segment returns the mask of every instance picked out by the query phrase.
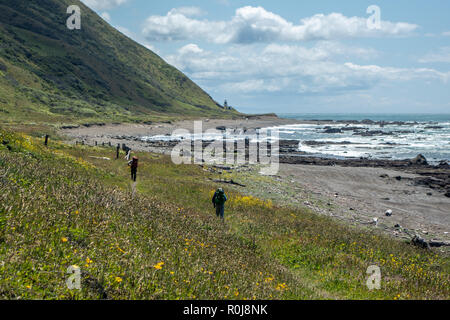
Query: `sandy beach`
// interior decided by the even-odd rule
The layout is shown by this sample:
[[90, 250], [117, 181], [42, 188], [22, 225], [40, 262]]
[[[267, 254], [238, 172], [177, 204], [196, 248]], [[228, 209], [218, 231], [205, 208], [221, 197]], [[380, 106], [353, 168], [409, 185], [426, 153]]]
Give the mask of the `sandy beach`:
[[[319, 213], [328, 215], [352, 224], [379, 229], [393, 236], [408, 239], [411, 235], [418, 234], [425, 239], [450, 240], [450, 198], [444, 194], [445, 190], [432, 189], [428, 186], [415, 183], [415, 179], [424, 178], [424, 175], [419, 175], [411, 171], [389, 167], [354, 166], [350, 163], [345, 165], [320, 165], [281, 163], [279, 174], [273, 179], [280, 179], [285, 182], [287, 190], [272, 190], [271, 194], [290, 195], [282, 198], [285, 203], [299, 203], [307, 206]], [[171, 150], [169, 146], [145, 143], [138, 137], [158, 135], [168, 135], [181, 128], [193, 132], [193, 121], [181, 121], [172, 123], [138, 124], [115, 124], [61, 129], [61, 133], [70, 138], [72, 143], [84, 141], [87, 145], [110, 143], [114, 146], [118, 144], [125, 144], [133, 150], [169, 154]], [[202, 120], [203, 131], [220, 127], [253, 130], [259, 128], [299, 123], [298, 120], [284, 119], [273, 117], [260, 117], [251, 119], [231, 120]], [[388, 210], [392, 210], [392, 216], [385, 216]], [[257, 186], [250, 192], [258, 194]], [[300, 199], [310, 199], [305, 202]]]
[[[325, 210], [318, 208], [327, 214], [341, 217], [347, 221], [365, 225], [369, 224], [374, 225], [373, 218], [378, 219], [378, 227], [396, 236], [409, 238], [404, 229], [413, 234], [417, 232], [424, 238], [449, 240], [450, 224], [450, 199], [442, 194], [431, 190], [427, 187], [414, 185], [411, 181], [419, 176], [390, 169], [380, 168], [359, 167], [323, 166], [282, 164], [280, 170], [280, 176], [287, 180], [300, 184], [304, 190], [308, 190], [330, 208]], [[392, 210], [392, 216], [386, 216], [387, 210]], [[401, 180], [396, 179], [400, 174]], [[314, 207], [314, 203], [309, 204]]]

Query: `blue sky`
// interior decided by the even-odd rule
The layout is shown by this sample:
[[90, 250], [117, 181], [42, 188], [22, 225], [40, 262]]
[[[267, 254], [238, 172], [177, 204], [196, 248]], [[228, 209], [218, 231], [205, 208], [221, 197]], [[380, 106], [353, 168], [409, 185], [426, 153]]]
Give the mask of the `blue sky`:
[[[240, 111], [252, 113], [268, 112], [291, 113], [450, 113], [450, 1], [340, 1], [322, 0], [310, 1], [286, 0], [280, 1], [264, 0], [252, 1], [230, 0], [171, 0], [159, 1], [137, 0], [82, 0], [113, 26], [128, 36], [152, 50], [191, 78], [221, 104], [225, 99]], [[380, 10], [380, 20], [368, 19], [373, 15], [365, 10], [375, 4]]]

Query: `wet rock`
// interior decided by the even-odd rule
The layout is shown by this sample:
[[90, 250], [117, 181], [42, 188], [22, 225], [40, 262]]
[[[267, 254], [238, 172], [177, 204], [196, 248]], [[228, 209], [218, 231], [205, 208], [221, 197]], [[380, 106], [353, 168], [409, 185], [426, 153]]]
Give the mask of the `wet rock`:
[[359, 127], [345, 126], [347, 127], [342, 127], [341, 130], [344, 131], [355, 131], [370, 130], [367, 128]]
[[[420, 185], [428, 187], [432, 189], [435, 189], [446, 188], [447, 184], [448, 183], [444, 180], [437, 179], [429, 177], [423, 177], [425, 178], [418, 177], [420, 178], [415, 178], [414, 181], [415, 185]], [[450, 190], [446, 190], [449, 192], [450, 192]]]
[[411, 164], [420, 165], [428, 165], [428, 163], [425, 157], [421, 154], [420, 154], [409, 162], [413, 163]]
[[342, 133], [342, 130], [338, 128], [328, 128], [324, 130], [323, 133]]
[[450, 168], [450, 166], [447, 161], [441, 161], [438, 166], [440, 168], [446, 169]]

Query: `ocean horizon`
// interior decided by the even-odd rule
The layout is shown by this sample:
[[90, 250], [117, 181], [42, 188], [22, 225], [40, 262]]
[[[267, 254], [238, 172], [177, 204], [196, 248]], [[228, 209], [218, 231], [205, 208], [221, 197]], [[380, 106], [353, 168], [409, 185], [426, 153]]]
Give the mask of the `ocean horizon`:
[[374, 121], [388, 121], [395, 122], [393, 121], [416, 122], [426, 122], [430, 121], [437, 122], [450, 122], [450, 113], [282, 113], [276, 114], [281, 118], [301, 120], [326, 120], [343, 121], [345, 120], [360, 121], [368, 119]]
[[[277, 127], [281, 139], [299, 140], [299, 150], [308, 154], [319, 156], [351, 158], [357, 157], [395, 160], [412, 158], [420, 154], [424, 155], [430, 162], [436, 164], [442, 161], [450, 161], [450, 114], [425, 114], [411, 113], [407, 114], [369, 113], [300, 113], [296, 114], [279, 114], [280, 117], [302, 121], [308, 121], [318, 120], [318, 123], [302, 123]], [[346, 124], [345, 121], [359, 121], [359, 123]], [[326, 120], [331, 120], [335, 122], [319, 123]], [[360, 123], [364, 120], [370, 120], [374, 123], [367, 122]]]

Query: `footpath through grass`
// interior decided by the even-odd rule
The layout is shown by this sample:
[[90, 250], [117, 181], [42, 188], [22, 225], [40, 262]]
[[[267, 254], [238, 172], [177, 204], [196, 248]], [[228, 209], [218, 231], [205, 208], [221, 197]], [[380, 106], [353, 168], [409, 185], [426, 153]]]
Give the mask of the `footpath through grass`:
[[[75, 146], [52, 141], [46, 149], [41, 139], [0, 130], [0, 297], [28, 299], [254, 299], [448, 299], [450, 295], [449, 259], [378, 234], [349, 227], [304, 209], [279, 208], [269, 201], [244, 195], [233, 189], [226, 189], [228, 197], [225, 225], [216, 218], [210, 201], [213, 191], [219, 186], [209, 180], [218, 177], [195, 165], [176, 166], [165, 156], [140, 152], [139, 180], [134, 188], [124, 159], [114, 160], [115, 150], [111, 148]], [[371, 265], [379, 265], [382, 273], [381, 290], [369, 291], [366, 285], [366, 270]], [[66, 285], [67, 267], [77, 265], [82, 271], [81, 290], [69, 290]], [[108, 157], [112, 160], [95, 158]]]

